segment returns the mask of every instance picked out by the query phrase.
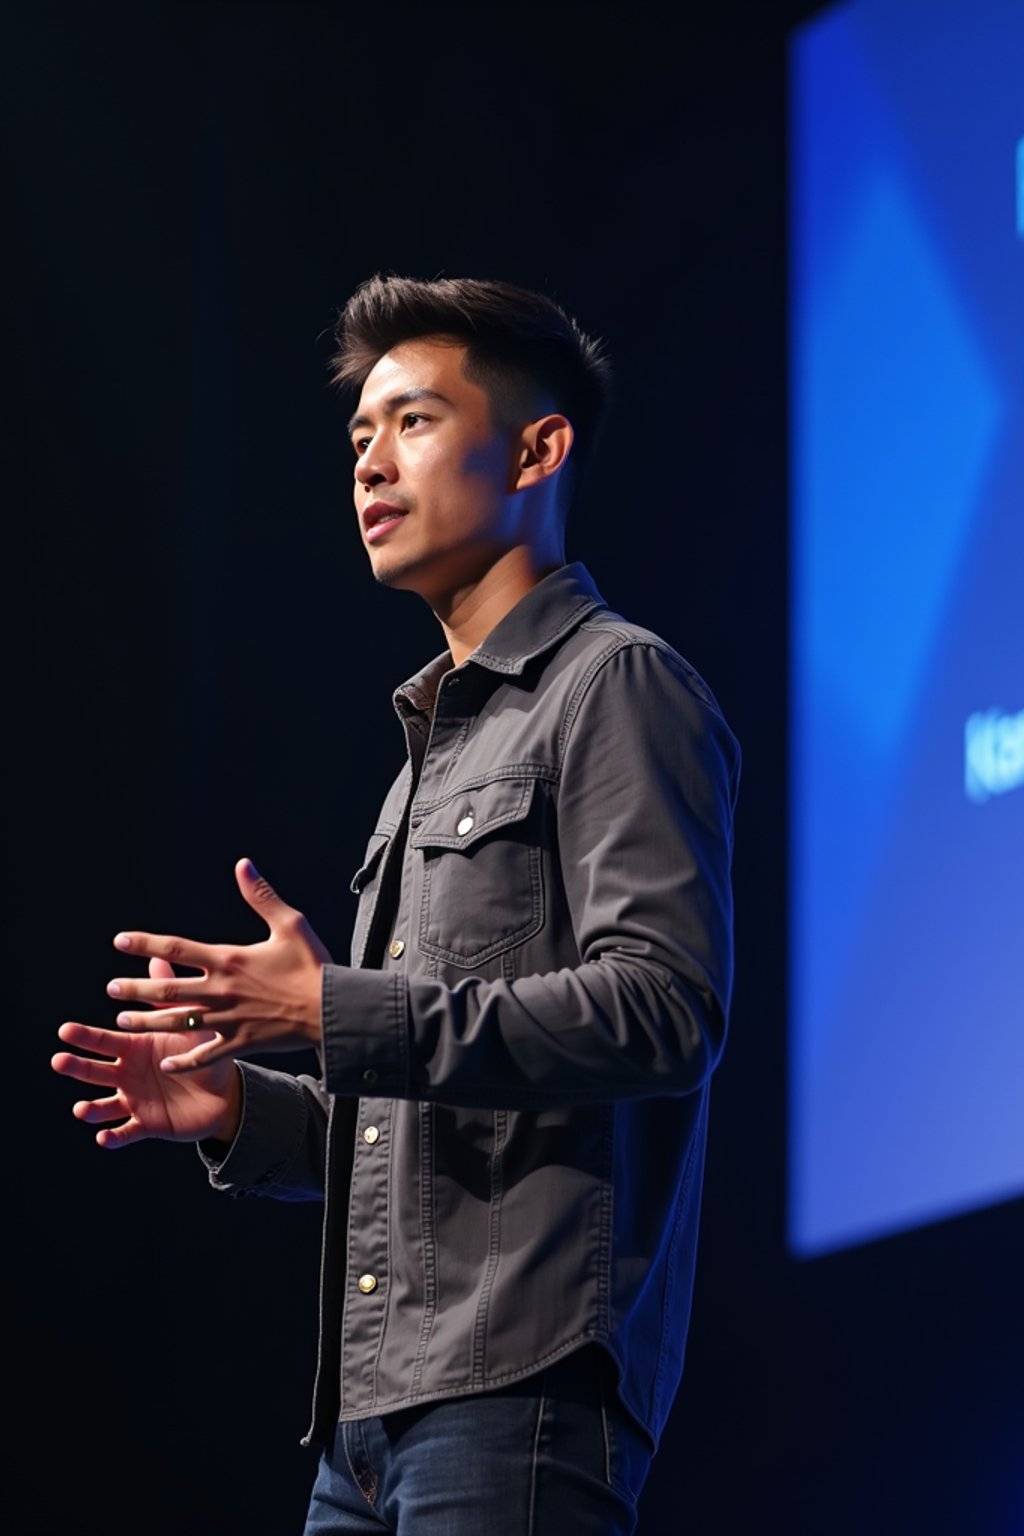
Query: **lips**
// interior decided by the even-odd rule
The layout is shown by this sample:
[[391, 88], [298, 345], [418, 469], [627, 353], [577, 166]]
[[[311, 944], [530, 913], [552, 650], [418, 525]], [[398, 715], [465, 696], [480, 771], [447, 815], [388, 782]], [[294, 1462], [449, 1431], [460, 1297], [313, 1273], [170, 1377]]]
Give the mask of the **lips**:
[[399, 521], [407, 515], [407, 509], [398, 505], [381, 501], [374, 501], [364, 508], [361, 515], [365, 538], [369, 540], [382, 536], [387, 530], [397, 525]]

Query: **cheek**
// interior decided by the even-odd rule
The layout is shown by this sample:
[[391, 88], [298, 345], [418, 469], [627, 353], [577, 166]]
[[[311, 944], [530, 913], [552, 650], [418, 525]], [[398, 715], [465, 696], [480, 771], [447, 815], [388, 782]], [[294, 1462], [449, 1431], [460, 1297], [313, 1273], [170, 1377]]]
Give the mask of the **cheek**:
[[461, 452], [453, 453], [451, 445], [435, 441], [424, 443], [414, 457], [411, 453], [404, 464], [403, 477], [421, 511], [431, 510], [442, 522], [457, 522], [461, 527], [469, 523], [490, 522], [508, 489], [508, 453], [506, 444], [490, 441], [465, 445]]
[[466, 477], [478, 482], [484, 481], [501, 493], [508, 489], [506, 484], [509, 470], [509, 445], [501, 439], [489, 439], [469, 449], [464, 457], [463, 472]]
[[408, 457], [406, 467], [409, 477], [425, 488], [435, 487], [451, 477], [456, 470], [450, 453], [446, 454], [440, 446], [433, 444], [421, 446], [419, 452]]

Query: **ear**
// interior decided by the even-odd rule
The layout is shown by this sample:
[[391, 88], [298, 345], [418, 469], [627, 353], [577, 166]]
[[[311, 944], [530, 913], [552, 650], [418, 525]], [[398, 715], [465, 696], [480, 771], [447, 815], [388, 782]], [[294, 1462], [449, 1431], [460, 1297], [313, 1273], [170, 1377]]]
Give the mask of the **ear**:
[[541, 484], [559, 470], [567, 458], [573, 442], [573, 429], [567, 418], [559, 414], [549, 414], [530, 423], [519, 434], [514, 465], [514, 489], [518, 490]]

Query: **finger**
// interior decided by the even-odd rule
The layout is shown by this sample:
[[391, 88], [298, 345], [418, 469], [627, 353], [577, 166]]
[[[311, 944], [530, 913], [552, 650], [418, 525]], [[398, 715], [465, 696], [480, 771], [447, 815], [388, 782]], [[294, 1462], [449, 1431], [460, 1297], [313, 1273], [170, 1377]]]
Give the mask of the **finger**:
[[148, 1012], [121, 1011], [116, 1017], [115, 1022], [120, 1030], [131, 1032], [190, 1033], [206, 1028], [211, 1029], [213, 1025], [204, 1025], [205, 1011], [197, 1007], [174, 1007], [167, 1006]]
[[178, 1004], [186, 1006], [199, 1000], [199, 995], [208, 990], [209, 982], [205, 976], [180, 978], [172, 975], [170, 979], [161, 977], [156, 979], [119, 977], [111, 980], [106, 987], [107, 995], [118, 1000], [144, 1002], [158, 1008], [172, 1007]]
[[51, 1067], [57, 1073], [80, 1082], [102, 1087], [110, 1087], [115, 1085], [116, 1064], [63, 1052], [54, 1055], [51, 1059]]
[[87, 1025], [74, 1021], [65, 1021], [58, 1030], [58, 1036], [65, 1043], [81, 1049], [116, 1058], [122, 1049], [122, 1044], [116, 1031]]
[[216, 1033], [210, 1040], [193, 1050], [182, 1054], [163, 1058], [160, 1063], [160, 1069], [169, 1075], [183, 1074], [209, 1066], [216, 1062], [232, 1056], [235, 1050], [231, 1042]]
[[[118, 1095], [106, 1099], [76, 1102], [72, 1111], [76, 1118], [86, 1123], [108, 1127], [98, 1131], [95, 1138], [98, 1145], [106, 1149], [117, 1149], [143, 1139], [146, 1134], [140, 1122], [131, 1114], [126, 1119], [127, 1112]], [[108, 1126], [108, 1122], [123, 1119], [120, 1125]]]
[[[148, 963], [148, 972], [150, 977], [155, 980], [166, 980], [175, 978], [175, 972], [172, 965], [167, 961], [153, 956]], [[156, 1003], [153, 1006], [159, 1009], [172, 1006], [168, 1004]]]
[[118, 950], [161, 959], [171, 964], [179, 964], [202, 970], [206, 969], [214, 946], [176, 936], [160, 935], [134, 931], [119, 932], [114, 938], [113, 943]]
[[147, 1138], [147, 1134], [140, 1122], [133, 1115], [121, 1125], [99, 1130], [95, 1135], [96, 1144], [105, 1149], [116, 1150]]
[[301, 914], [283, 900], [265, 878], [260, 875], [250, 860], [244, 857], [235, 864], [236, 881], [245, 900], [263, 919], [272, 932], [287, 923], [292, 923], [301, 918]]
[[93, 1100], [79, 1100], [72, 1107], [72, 1112], [77, 1119], [89, 1124], [104, 1124], [117, 1119], [123, 1119], [128, 1113], [119, 1095]]

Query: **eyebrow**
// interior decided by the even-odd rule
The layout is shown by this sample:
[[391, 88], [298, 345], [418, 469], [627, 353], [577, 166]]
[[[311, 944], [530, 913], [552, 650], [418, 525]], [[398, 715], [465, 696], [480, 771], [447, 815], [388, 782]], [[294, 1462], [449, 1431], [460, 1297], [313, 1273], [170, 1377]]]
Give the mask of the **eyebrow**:
[[[382, 412], [385, 417], [390, 417], [407, 405], [427, 401], [435, 401], [450, 406], [454, 405], [452, 401], [440, 392], [423, 387], [414, 387], [390, 397], [383, 403]], [[372, 420], [368, 416], [357, 413], [351, 417], [347, 425], [346, 431], [349, 436], [358, 428], [372, 425]]]

